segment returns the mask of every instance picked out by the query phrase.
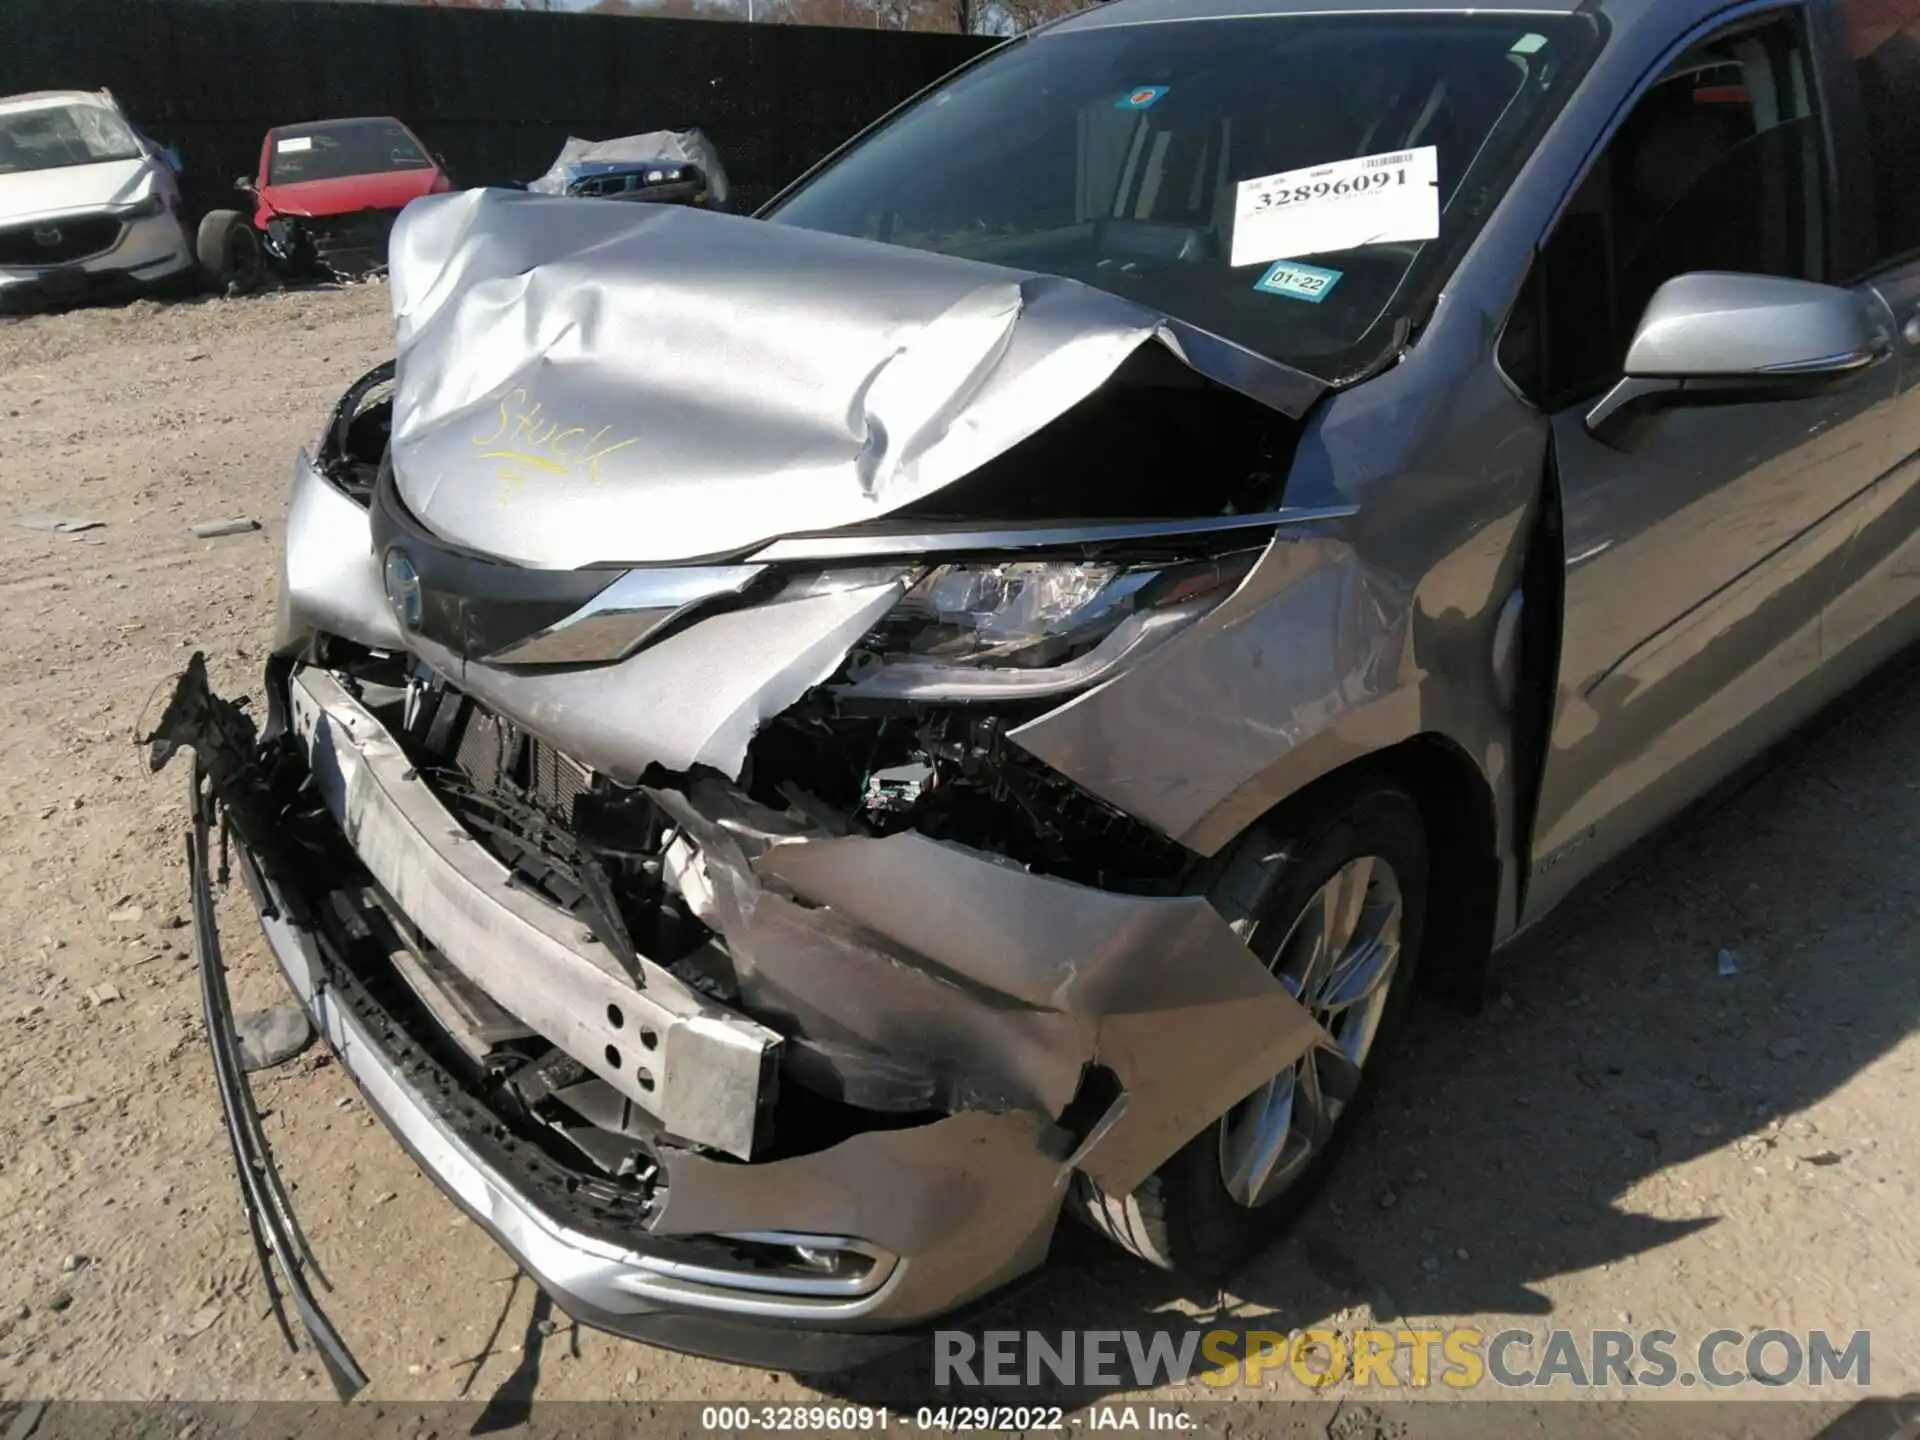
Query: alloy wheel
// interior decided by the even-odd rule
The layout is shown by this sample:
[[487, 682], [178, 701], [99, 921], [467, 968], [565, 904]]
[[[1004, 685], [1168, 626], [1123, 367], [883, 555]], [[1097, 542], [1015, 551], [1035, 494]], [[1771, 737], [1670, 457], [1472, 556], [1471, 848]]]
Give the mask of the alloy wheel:
[[1357, 1089], [1361, 1070], [1378, 1033], [1399, 964], [1404, 906], [1398, 878], [1385, 858], [1364, 855], [1349, 861], [1314, 894], [1276, 948], [1268, 964], [1276, 977], [1325, 1029], [1329, 1038], [1230, 1111], [1219, 1123], [1219, 1168], [1221, 1180], [1235, 1203], [1250, 1208], [1264, 1206], [1284, 1192], [1322, 1150]]

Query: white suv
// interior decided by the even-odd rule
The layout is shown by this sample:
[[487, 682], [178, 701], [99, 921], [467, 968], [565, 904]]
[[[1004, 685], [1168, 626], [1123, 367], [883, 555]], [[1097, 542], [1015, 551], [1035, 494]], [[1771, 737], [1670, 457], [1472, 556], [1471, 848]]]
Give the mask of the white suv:
[[192, 241], [184, 226], [175, 162], [165, 150], [136, 132], [109, 92], [48, 91], [0, 99], [0, 306], [81, 299], [106, 289], [137, 289], [189, 274], [195, 267]]

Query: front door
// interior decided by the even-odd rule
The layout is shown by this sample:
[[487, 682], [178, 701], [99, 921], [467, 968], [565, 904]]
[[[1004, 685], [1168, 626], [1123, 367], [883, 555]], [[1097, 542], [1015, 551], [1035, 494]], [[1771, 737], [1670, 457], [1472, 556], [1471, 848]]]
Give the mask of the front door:
[[1861, 511], [1842, 590], [1829, 605], [1823, 624], [1823, 660], [1838, 681], [1855, 677], [1920, 633], [1920, 184], [1915, 183], [1920, 130], [1920, 0], [1840, 0], [1841, 75], [1854, 81], [1857, 129], [1865, 143], [1849, 147], [1857, 161], [1850, 176], [1860, 194], [1858, 209], [1865, 218], [1866, 277], [1887, 305], [1902, 361], [1901, 394], [1886, 423], [1872, 438], [1883, 473]]
[[1577, 880], [1776, 737], [1818, 696], [1822, 606], [1836, 592], [1860, 505], [1880, 473], [1869, 443], [1895, 393], [1897, 365], [1885, 361], [1823, 398], [1667, 411], [1628, 439], [1603, 444], [1584, 424], [1595, 399], [1618, 379], [1628, 342], [1653, 291], [1677, 274], [1716, 269], [1829, 281], [1831, 220], [1825, 134], [1801, 6], [1786, 6], [1696, 44], [1644, 94], [1583, 183], [1543, 249], [1531, 284], [1534, 333], [1520, 332], [1552, 419], [1567, 566], [1559, 686], [1536, 821], [1525, 919], [1541, 914]]

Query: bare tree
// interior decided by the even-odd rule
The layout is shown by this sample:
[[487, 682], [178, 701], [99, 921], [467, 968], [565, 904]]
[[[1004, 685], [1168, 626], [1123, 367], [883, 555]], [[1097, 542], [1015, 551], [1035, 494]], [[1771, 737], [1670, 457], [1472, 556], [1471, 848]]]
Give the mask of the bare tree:
[[535, 12], [557, 12], [569, 8], [559, 0], [415, 0], [415, 2], [438, 8], [468, 9], [498, 11], [515, 10]]
[[992, 0], [994, 10], [998, 12], [995, 18], [1003, 21], [1005, 25], [995, 25], [995, 29], [1018, 34], [1058, 17], [1087, 7], [1091, 0]]
[[781, 23], [867, 28], [896, 28], [890, 16], [890, 6], [899, 0], [765, 0], [757, 6], [759, 17]]
[[[726, 0], [594, 0], [579, 13], [631, 17], [725, 19], [745, 18]], [[564, 0], [538, 0], [544, 6], [564, 9]]]

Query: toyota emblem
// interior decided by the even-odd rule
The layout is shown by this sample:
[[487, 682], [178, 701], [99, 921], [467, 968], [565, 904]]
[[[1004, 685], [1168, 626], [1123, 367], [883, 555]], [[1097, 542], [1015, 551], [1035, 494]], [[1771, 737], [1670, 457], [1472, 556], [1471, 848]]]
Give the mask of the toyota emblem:
[[59, 246], [64, 238], [61, 230], [54, 226], [43, 226], [32, 230], [33, 237], [37, 244], [44, 248], [51, 248]]
[[416, 631], [421, 627], [423, 606], [420, 581], [412, 561], [403, 549], [394, 548], [387, 550], [384, 561], [384, 585], [391, 608], [406, 630]]

